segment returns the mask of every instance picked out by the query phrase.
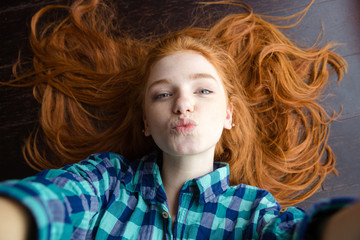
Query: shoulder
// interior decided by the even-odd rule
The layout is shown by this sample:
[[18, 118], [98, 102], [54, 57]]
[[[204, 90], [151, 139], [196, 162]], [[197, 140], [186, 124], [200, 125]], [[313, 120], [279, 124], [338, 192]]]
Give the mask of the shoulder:
[[241, 200], [246, 202], [251, 205], [255, 204], [259, 204], [261, 203], [267, 205], [278, 205], [278, 204], [274, 197], [267, 191], [263, 189], [254, 186], [243, 184], [238, 184], [240, 185], [230, 186], [228, 189], [225, 193], [225, 194], [229, 195], [229, 194], [241, 199]]
[[86, 159], [80, 162], [79, 166], [89, 167], [90, 168], [94, 167], [97, 168], [114, 169], [115, 171], [119, 171], [127, 169], [129, 165], [130, 161], [123, 156], [119, 154], [110, 152], [102, 152], [100, 153], [96, 153], [91, 155]]
[[[244, 231], [243, 235], [250, 239], [263, 237], [266, 239], [288, 239], [294, 230], [297, 223], [303, 219], [304, 213], [301, 209], [295, 208], [287, 208], [286, 211], [282, 211], [281, 206], [272, 195], [272, 194], [265, 190], [257, 187], [244, 184], [240, 184], [235, 186], [230, 186], [223, 194], [223, 199], [221, 200], [224, 205], [227, 201], [227, 215], [232, 217]], [[241, 225], [242, 222], [245, 225]]]
[[298, 220], [304, 217], [304, 212], [302, 209], [294, 207], [284, 208], [283, 209], [271, 193], [266, 190], [257, 187], [244, 184], [229, 187], [229, 191], [228, 195], [231, 195], [238, 199], [240, 203], [238, 207], [240, 212], [247, 211], [251, 215], [255, 215], [260, 218], [264, 217], [268, 221], [272, 218], [281, 215], [283, 222], [284, 218], [288, 219], [294, 219]]
[[121, 155], [115, 153], [109, 152], [104, 152], [100, 153], [96, 153], [91, 155], [85, 159], [77, 163], [67, 165], [59, 169], [52, 169], [46, 170], [41, 172], [35, 176], [36, 179], [43, 178], [48, 179], [52, 179], [57, 178], [58, 180], [63, 179], [73, 180], [78, 181], [82, 181], [86, 180], [92, 182], [107, 178], [118, 178], [124, 175], [127, 171], [129, 162], [126, 158]]

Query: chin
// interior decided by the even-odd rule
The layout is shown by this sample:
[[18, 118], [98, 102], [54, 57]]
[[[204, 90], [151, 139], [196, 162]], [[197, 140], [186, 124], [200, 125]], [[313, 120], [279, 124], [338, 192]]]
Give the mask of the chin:
[[168, 141], [162, 143], [164, 143], [165, 144], [160, 144], [158, 145], [162, 151], [172, 156], [192, 156], [201, 154], [208, 153], [214, 154], [214, 152], [217, 141], [199, 141], [199, 139], [195, 139], [194, 137], [185, 137], [187, 138], [177, 139], [168, 139]]
[[171, 155], [178, 156], [187, 156], [196, 155], [202, 152], [200, 151], [199, 151], [192, 149], [177, 149], [172, 151], [171, 150]]
[[[175, 156], [179, 157], [182, 156], [186, 157], [187, 156], [192, 156], [201, 155], [205, 153], [209, 153], [214, 154], [215, 146], [203, 147], [199, 147], [199, 145], [193, 144], [190, 145], [192, 146], [182, 146], [180, 147], [178, 146], [170, 151], [168, 151], [169, 154]], [[195, 149], [194, 146], [197, 146]]]

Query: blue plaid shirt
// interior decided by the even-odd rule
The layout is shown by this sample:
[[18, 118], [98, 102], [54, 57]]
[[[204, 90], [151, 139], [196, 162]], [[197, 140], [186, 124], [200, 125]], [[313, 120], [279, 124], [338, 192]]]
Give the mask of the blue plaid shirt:
[[[215, 163], [213, 172], [198, 178], [186, 182], [182, 188], [180, 194], [178, 211], [172, 229], [171, 218], [159, 168], [159, 159], [155, 153], [145, 157], [140, 161], [129, 163], [121, 156], [113, 153], [93, 154], [87, 159], [77, 164], [67, 166], [61, 169], [44, 171], [33, 177], [18, 181], [8, 181], [0, 184], [0, 193], [19, 200], [31, 211], [36, 221], [39, 239], [178, 239], [292, 239], [301, 238], [311, 217], [298, 208], [289, 208], [283, 212], [271, 194], [264, 190], [251, 186], [245, 185], [229, 186], [229, 166], [224, 163]], [[333, 206], [340, 207], [344, 205], [344, 200], [319, 204], [323, 207]]]

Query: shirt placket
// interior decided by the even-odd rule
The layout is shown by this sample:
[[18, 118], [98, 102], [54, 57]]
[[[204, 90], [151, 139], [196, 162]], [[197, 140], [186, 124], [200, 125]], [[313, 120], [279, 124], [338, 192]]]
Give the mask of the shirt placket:
[[163, 220], [163, 233], [164, 231], [163, 239], [167, 240], [171, 240], [174, 239], [171, 227], [171, 220], [169, 211], [166, 205], [165, 204], [161, 204], [159, 209], [161, 216]]
[[182, 228], [185, 226], [186, 229], [186, 221], [193, 198], [193, 194], [181, 191], [180, 193], [178, 210], [174, 224], [173, 238], [176, 239], [181, 239], [182, 237]]

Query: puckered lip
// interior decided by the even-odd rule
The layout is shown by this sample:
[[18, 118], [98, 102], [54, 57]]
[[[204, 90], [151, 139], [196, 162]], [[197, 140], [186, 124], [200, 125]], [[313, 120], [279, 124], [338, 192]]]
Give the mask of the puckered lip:
[[171, 129], [176, 132], [178, 133], [185, 134], [191, 133], [196, 127], [198, 124], [193, 120], [189, 118], [181, 118], [171, 123]]

